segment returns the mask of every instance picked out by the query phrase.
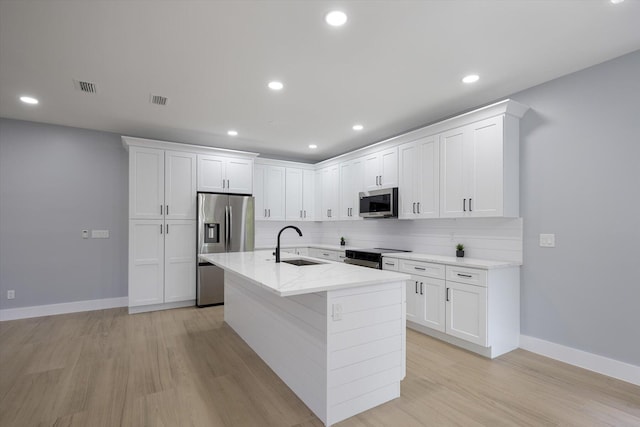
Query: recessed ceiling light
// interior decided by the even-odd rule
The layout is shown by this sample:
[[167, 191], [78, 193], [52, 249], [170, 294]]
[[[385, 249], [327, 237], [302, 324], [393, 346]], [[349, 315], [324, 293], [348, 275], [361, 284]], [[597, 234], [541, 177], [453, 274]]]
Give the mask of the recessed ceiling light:
[[474, 74], [470, 75], [468, 75], [463, 78], [462, 81], [463, 82], [468, 84], [477, 82], [479, 80], [479, 76]]
[[352, 129], [356, 131], [359, 131], [363, 129], [363, 125], [359, 124], [357, 124], [353, 126]]
[[39, 103], [39, 101], [35, 98], [27, 96], [21, 96], [19, 99], [24, 103], [30, 104], [34, 104], [34, 105]]
[[315, 144], [310, 144], [309, 143], [308, 148], [312, 149], [316, 149], [317, 147], [317, 145]]
[[344, 12], [340, 11], [330, 11], [325, 17], [325, 19], [326, 23], [332, 26], [340, 26], [344, 25], [347, 21], [347, 16]]
[[611, 0], [609, 1], [613, 4], [618, 4], [623, 2], [625, 0]]
[[284, 86], [282, 82], [276, 81], [271, 81], [268, 85], [268, 87], [272, 90], [279, 90], [283, 89]]
[[234, 130], [230, 130], [226, 133], [230, 136], [237, 136], [238, 134], [238, 132]]

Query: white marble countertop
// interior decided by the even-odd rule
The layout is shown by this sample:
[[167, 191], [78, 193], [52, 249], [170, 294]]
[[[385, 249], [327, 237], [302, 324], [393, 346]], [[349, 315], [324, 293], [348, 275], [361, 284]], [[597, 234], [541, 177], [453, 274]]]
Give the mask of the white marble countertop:
[[514, 267], [523, 265], [521, 262], [513, 261], [502, 261], [478, 259], [464, 257], [460, 258], [451, 256], [434, 255], [409, 252], [404, 253], [392, 253], [382, 254], [383, 256], [401, 259], [430, 262], [449, 265], [485, 269], [492, 269]]
[[341, 262], [335, 262], [290, 254], [282, 253], [281, 260], [302, 258], [322, 262], [322, 264], [305, 266], [297, 266], [285, 263], [276, 263], [271, 250], [267, 251], [241, 252], [206, 254], [199, 254], [200, 259], [209, 262], [229, 271], [239, 274], [256, 284], [281, 296], [290, 296], [384, 283], [411, 279], [408, 274], [349, 265]]

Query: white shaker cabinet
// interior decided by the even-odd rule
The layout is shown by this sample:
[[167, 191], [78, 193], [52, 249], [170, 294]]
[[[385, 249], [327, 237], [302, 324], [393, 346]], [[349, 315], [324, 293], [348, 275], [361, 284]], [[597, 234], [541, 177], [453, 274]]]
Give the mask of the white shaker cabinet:
[[502, 115], [480, 121], [444, 132], [440, 135], [440, 186], [440, 217], [518, 217], [519, 211], [518, 188], [519, 184], [518, 137], [518, 119], [508, 115]]
[[129, 266], [128, 275], [129, 289], [128, 294], [130, 307], [141, 306], [153, 304], [162, 304], [164, 300], [164, 222], [160, 220], [129, 220]]
[[129, 210], [131, 219], [196, 219], [196, 155], [191, 153], [139, 147], [131, 147], [129, 155]]
[[350, 161], [344, 162], [339, 165], [340, 172], [339, 219], [344, 220], [358, 220], [362, 219], [359, 215], [359, 194], [363, 189], [363, 159], [359, 158]]
[[166, 221], [164, 237], [165, 241], [164, 260], [164, 302], [167, 303], [196, 299], [196, 259], [197, 255], [196, 250], [196, 222], [184, 220]]
[[285, 220], [285, 213], [286, 209], [285, 198], [286, 167], [274, 166], [262, 164], [256, 164], [254, 168], [254, 175], [255, 219], [267, 221], [281, 221]]
[[340, 183], [339, 170], [339, 165], [331, 165], [320, 170], [321, 184], [321, 220], [330, 221], [339, 219], [339, 187]]
[[198, 155], [198, 191], [209, 192], [243, 194], [253, 194], [253, 159], [238, 158], [210, 155]]
[[487, 340], [487, 291], [486, 287], [472, 285], [456, 282], [446, 281], [446, 333], [450, 335], [473, 343], [485, 347], [488, 345]]
[[397, 147], [387, 149], [373, 153], [364, 157], [364, 187], [366, 191], [398, 186], [398, 151]]
[[398, 214], [400, 219], [436, 218], [440, 217], [439, 202], [439, 165], [440, 161], [439, 152], [439, 135], [434, 135], [401, 145], [399, 149], [399, 210]]
[[286, 167], [285, 192], [286, 213], [285, 215], [287, 220], [307, 221], [313, 221], [315, 218], [315, 175], [313, 170]]

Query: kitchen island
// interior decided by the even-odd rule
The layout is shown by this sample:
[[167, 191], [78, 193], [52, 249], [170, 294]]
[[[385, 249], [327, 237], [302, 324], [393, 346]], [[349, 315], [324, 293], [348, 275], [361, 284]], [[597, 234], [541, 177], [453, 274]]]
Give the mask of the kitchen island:
[[[283, 254], [281, 263], [275, 263], [271, 251], [201, 254], [199, 258], [225, 269], [225, 300], [224, 319], [321, 420], [328, 426], [400, 396], [400, 381], [405, 377], [406, 365], [405, 297], [407, 274], [359, 267], [341, 263]], [[320, 264], [299, 266], [283, 262], [291, 258], [313, 260]]]

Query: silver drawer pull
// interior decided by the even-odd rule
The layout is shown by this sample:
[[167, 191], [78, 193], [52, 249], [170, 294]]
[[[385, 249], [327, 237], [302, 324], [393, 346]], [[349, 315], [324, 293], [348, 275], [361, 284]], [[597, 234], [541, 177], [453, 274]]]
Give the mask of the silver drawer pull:
[[324, 256], [329, 256], [329, 254], [327, 253], [323, 253]]
[[414, 269], [424, 271], [426, 270], [426, 268], [420, 267], [414, 267]]
[[460, 277], [470, 278], [473, 276], [471, 275], [458, 273], [456, 274]]
[[394, 263], [386, 262], [385, 261], [385, 265], [392, 266], [396, 265]]

